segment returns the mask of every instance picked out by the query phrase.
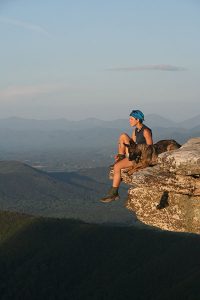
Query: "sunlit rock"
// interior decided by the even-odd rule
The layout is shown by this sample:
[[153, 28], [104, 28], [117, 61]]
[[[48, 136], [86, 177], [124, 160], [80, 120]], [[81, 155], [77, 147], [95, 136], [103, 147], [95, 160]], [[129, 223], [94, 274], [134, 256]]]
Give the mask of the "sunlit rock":
[[[138, 219], [144, 223], [149, 225], [158, 227], [166, 230], [186, 232], [200, 233], [200, 138], [193, 138], [177, 150], [163, 153], [159, 155], [158, 164], [153, 167], [149, 167], [129, 175], [127, 169], [122, 170], [122, 180], [130, 186], [128, 193], [128, 197], [126, 206], [130, 210], [134, 211]], [[112, 170], [110, 174], [112, 178]]]

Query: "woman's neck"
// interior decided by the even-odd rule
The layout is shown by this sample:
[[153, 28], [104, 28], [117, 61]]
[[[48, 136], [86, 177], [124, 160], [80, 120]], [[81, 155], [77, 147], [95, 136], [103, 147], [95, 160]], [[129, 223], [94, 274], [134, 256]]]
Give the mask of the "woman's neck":
[[144, 126], [143, 125], [142, 123], [138, 123], [136, 126], [137, 129], [140, 130], [142, 130], [140, 129]]

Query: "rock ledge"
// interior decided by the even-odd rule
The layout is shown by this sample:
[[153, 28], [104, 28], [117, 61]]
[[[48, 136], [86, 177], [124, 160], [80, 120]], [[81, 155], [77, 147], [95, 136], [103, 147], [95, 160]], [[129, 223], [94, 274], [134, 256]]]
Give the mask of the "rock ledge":
[[131, 175], [128, 175], [127, 170], [122, 170], [122, 180], [131, 186], [128, 192], [127, 208], [135, 212], [138, 219], [144, 223], [149, 225], [158, 227], [165, 230], [184, 232], [200, 233], [200, 138], [192, 138], [180, 148], [176, 150], [164, 153], [159, 155], [158, 164], [153, 167], [149, 167]]

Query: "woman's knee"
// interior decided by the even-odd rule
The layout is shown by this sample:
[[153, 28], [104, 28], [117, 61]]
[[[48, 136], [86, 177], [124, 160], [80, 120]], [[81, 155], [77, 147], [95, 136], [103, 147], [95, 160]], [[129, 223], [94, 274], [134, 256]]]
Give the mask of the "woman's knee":
[[128, 158], [124, 158], [124, 159], [114, 165], [114, 173], [118, 173], [121, 172], [122, 169], [128, 168], [132, 166], [132, 161], [128, 161], [130, 160]]
[[121, 141], [126, 142], [130, 141], [131, 138], [130, 138], [128, 134], [124, 133], [121, 133], [119, 137], [119, 142], [123, 142]]

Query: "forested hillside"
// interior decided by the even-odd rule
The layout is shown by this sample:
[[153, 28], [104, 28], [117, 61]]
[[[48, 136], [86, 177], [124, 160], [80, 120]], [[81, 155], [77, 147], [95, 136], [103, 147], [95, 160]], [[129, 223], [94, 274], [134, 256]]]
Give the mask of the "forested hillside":
[[140, 299], [159, 300], [168, 299], [197, 300], [200, 296], [199, 280], [200, 276], [200, 241], [199, 236], [184, 234], [179, 234], [126, 227], [117, 227], [88, 224], [71, 220], [34, 218], [1, 211], [0, 218], [0, 236], [4, 238], [0, 243], [0, 294], [2, 300], [31, 299], [40, 300], [51, 299], [89, 299], [93, 300], [98, 299], [121, 299]]
[[85, 170], [81, 170], [79, 173], [75, 172], [59, 172], [48, 173], [38, 170], [20, 162], [12, 161], [0, 161], [0, 209], [22, 212], [41, 216], [52, 217], [63, 217], [67, 218], [80, 219], [84, 221], [95, 223], [106, 223], [131, 224], [135, 223], [134, 215], [124, 208], [124, 206], [127, 196], [127, 188], [123, 187], [120, 191], [121, 199], [112, 204], [102, 204], [99, 200], [108, 189], [110, 185], [108, 178], [108, 168], [100, 168]]

